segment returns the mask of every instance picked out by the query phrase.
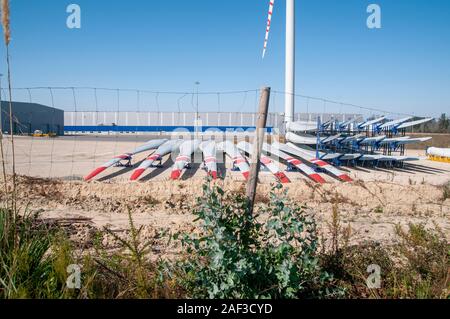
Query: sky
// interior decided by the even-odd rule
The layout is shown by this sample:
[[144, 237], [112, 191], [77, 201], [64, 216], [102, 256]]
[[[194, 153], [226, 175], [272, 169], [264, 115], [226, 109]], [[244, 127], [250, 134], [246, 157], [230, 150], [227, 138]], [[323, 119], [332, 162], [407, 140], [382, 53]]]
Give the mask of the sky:
[[[36, 1], [10, 0], [12, 37], [10, 48], [13, 87], [89, 87], [135, 89], [177, 92], [216, 92], [254, 90], [262, 86], [270, 86], [276, 93], [284, 90], [285, 0], [276, 0], [268, 49], [265, 60], [261, 58], [269, 0], [220, 1], [216, 0], [139, 0], [117, 1], [95, 0], [42, 0]], [[450, 113], [450, 0], [296, 0], [296, 93], [319, 97], [401, 113], [414, 114], [421, 116], [437, 116], [445, 112]], [[151, 108], [172, 111], [178, 108], [179, 95], [149, 94], [136, 97], [136, 92], [121, 92], [119, 105], [121, 109], [133, 110]], [[254, 91], [219, 97], [215, 95], [200, 96], [199, 110], [209, 110], [254, 111], [257, 97]], [[88, 109], [93, 107], [92, 92], [78, 90], [76, 103], [72, 103], [70, 90], [54, 92], [54, 105], [68, 110], [75, 107]], [[297, 98], [296, 111], [330, 111], [359, 112], [356, 108]], [[81, 29], [69, 29], [66, 24], [67, 16], [66, 8], [73, 2], [81, 7]], [[369, 29], [366, 24], [368, 4], [377, 3], [381, 8], [381, 29]], [[114, 92], [98, 92], [98, 108], [114, 110]], [[270, 110], [282, 112], [283, 107], [283, 94], [273, 93]], [[196, 102], [192, 95], [183, 98], [180, 108], [187, 111], [192, 110]], [[48, 92], [33, 92], [33, 100], [47, 99], [45, 103], [51, 103], [45, 96]], [[5, 59], [1, 57], [0, 72], [6, 74]], [[5, 57], [5, 48], [2, 42], [0, 54]], [[22, 99], [21, 93], [17, 91], [14, 99]]]

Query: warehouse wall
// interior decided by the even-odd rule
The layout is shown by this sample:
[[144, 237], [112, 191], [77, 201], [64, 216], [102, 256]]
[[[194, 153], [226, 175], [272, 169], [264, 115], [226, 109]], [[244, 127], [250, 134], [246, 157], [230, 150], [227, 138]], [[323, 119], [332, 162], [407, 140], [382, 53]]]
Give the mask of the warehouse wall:
[[[191, 131], [195, 125], [195, 113], [189, 112], [99, 112], [64, 112], [64, 123], [66, 132], [88, 131], [117, 131], [144, 132], [171, 131], [177, 128], [186, 128]], [[255, 127], [257, 119], [257, 113], [222, 112], [199, 112], [200, 124], [204, 130], [211, 128], [218, 128], [222, 130], [233, 128], [240, 128], [247, 129]], [[305, 120], [316, 121], [317, 117], [321, 117], [322, 121], [327, 121], [334, 118], [342, 121], [360, 117], [360, 114], [337, 114], [297, 113], [294, 120]], [[267, 128], [281, 128], [284, 120], [283, 115], [278, 113], [271, 113], [268, 115]]]
[[[15, 134], [30, 134], [39, 129], [45, 133], [53, 132], [59, 135], [64, 135], [64, 112], [61, 110], [34, 103], [12, 102], [13, 116], [13, 125]], [[1, 123], [3, 132], [10, 132], [9, 107], [9, 102], [3, 101], [1, 103]]]

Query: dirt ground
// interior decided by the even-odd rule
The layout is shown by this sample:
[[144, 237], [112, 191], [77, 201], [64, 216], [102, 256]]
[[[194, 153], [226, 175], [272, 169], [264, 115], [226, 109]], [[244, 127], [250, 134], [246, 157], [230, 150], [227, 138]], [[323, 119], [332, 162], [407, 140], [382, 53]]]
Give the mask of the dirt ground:
[[[80, 180], [90, 172], [115, 156], [130, 151], [143, 144], [145, 140], [156, 138], [136, 135], [113, 137], [83, 136], [51, 138], [16, 137], [15, 142], [16, 172], [21, 175], [44, 178], [56, 178], [66, 180]], [[390, 170], [389, 169], [364, 167], [352, 168], [343, 168], [355, 179], [361, 179], [365, 181], [386, 181], [406, 184], [423, 182], [435, 185], [440, 185], [446, 182], [450, 173], [449, 165], [442, 163], [429, 162], [425, 159], [421, 161], [413, 162], [403, 169]], [[113, 167], [107, 170], [97, 177], [97, 181], [108, 182], [123, 182], [128, 181], [134, 168], [140, 164], [151, 152], [146, 152], [135, 156], [132, 163], [134, 167]], [[151, 168], [142, 176], [141, 181], [146, 182], [163, 181], [168, 179], [173, 162], [171, 156], [167, 156], [162, 160], [163, 168]], [[205, 173], [200, 167], [201, 157], [198, 157], [198, 163], [194, 163], [192, 169], [186, 171], [181, 180], [203, 179]], [[227, 180], [243, 181], [242, 175], [238, 172], [231, 172], [231, 162], [219, 163], [219, 170], [225, 175]], [[12, 155], [10, 140], [5, 139], [6, 165], [7, 170], [10, 174], [12, 170], [11, 162]], [[292, 181], [305, 181], [308, 177], [296, 172], [286, 173]], [[425, 149], [419, 150], [408, 150], [407, 155], [425, 157]], [[270, 173], [262, 171], [261, 176], [262, 182], [270, 182], [275, 179]], [[322, 174], [326, 181], [332, 183], [337, 182], [334, 178], [326, 174]], [[280, 163], [280, 168], [285, 169], [284, 165]]]
[[[16, 143], [16, 170], [20, 174], [19, 203], [23, 209], [42, 211], [42, 217], [70, 226], [73, 238], [80, 243], [88, 245], [92, 238], [95, 229], [106, 227], [118, 232], [124, 232], [128, 227], [128, 211], [131, 211], [135, 224], [144, 226], [143, 236], [147, 238], [160, 241], [161, 247], [165, 247], [166, 241], [158, 237], [158, 232], [165, 229], [170, 232], [185, 231], [190, 232], [196, 228], [192, 209], [202, 192], [202, 184], [206, 173], [197, 165], [186, 171], [181, 180], [175, 182], [168, 179], [171, 165], [170, 158], [163, 162], [163, 168], [151, 168], [140, 183], [127, 181], [133, 168], [113, 167], [103, 173], [95, 182], [86, 183], [80, 179], [92, 169], [110, 159], [112, 155], [127, 151], [142, 143], [137, 141], [103, 141], [99, 144], [94, 140], [86, 141], [79, 139], [41, 139], [17, 138]], [[320, 173], [328, 182], [323, 185], [315, 185], [299, 172], [288, 172], [291, 183], [286, 185], [289, 197], [295, 202], [306, 205], [308, 210], [314, 213], [321, 233], [327, 235], [333, 206], [337, 207], [344, 226], [350, 225], [352, 230], [351, 243], [358, 243], [371, 240], [384, 244], [393, 243], [395, 226], [411, 223], [423, 223], [431, 227], [436, 223], [450, 240], [450, 198], [444, 198], [444, 186], [450, 182], [450, 164], [433, 162], [424, 159], [399, 169], [374, 168], [364, 167], [352, 168], [342, 167], [355, 181], [351, 183], [342, 183], [328, 175]], [[227, 191], [241, 191], [245, 185], [241, 173], [229, 171], [230, 163], [220, 165], [227, 178], [216, 182]], [[269, 172], [262, 172], [258, 193], [258, 200], [260, 204], [268, 201], [268, 197], [274, 178]], [[144, 154], [136, 159], [137, 164], [148, 154]], [[409, 155], [416, 155], [418, 151], [409, 151]], [[7, 165], [8, 171], [11, 166], [8, 159]], [[12, 153], [7, 149], [9, 158]], [[104, 242], [111, 240], [105, 237]]]

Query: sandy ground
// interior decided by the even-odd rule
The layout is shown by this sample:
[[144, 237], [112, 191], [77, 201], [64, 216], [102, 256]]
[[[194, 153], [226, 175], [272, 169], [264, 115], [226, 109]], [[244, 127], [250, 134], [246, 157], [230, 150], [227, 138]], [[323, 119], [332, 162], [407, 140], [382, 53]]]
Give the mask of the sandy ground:
[[[80, 180], [90, 172], [115, 156], [132, 150], [141, 145], [148, 137], [136, 135], [121, 137], [84, 137], [42, 138], [20, 137], [15, 138], [16, 172], [22, 175], [45, 178], [58, 178], [68, 180]], [[385, 181], [403, 184], [424, 183], [436, 185], [441, 185], [448, 181], [450, 173], [450, 168], [448, 164], [424, 160], [415, 162], [402, 169], [389, 169], [362, 167], [341, 169], [348, 172], [351, 177], [365, 181]], [[172, 164], [171, 156], [166, 156], [163, 161], [163, 168], [151, 168], [142, 176], [142, 181], [157, 181], [168, 180]], [[133, 167], [112, 167], [97, 177], [99, 181], [118, 182], [127, 181], [132, 173]], [[199, 163], [194, 164], [192, 169], [185, 172], [181, 179], [185, 180], [203, 178], [206, 173], [201, 168], [201, 157], [197, 157]], [[227, 162], [219, 164], [219, 168], [228, 179], [237, 180], [243, 180], [241, 173], [230, 171], [231, 163]], [[8, 138], [5, 142], [7, 158], [7, 171], [11, 173], [11, 144]], [[293, 182], [307, 180], [301, 173], [289, 172], [288, 176]], [[152, 152], [147, 152], [135, 156], [133, 161], [134, 168]], [[406, 155], [417, 156], [425, 156], [425, 150], [408, 150]], [[261, 180], [267, 182], [273, 181], [274, 177], [268, 172], [262, 171]], [[329, 175], [321, 174], [329, 182], [336, 183], [335, 179]], [[280, 164], [281, 169], [285, 168], [284, 164]]]
[[[106, 226], [120, 233], [128, 228], [128, 210], [132, 212], [136, 224], [144, 226], [144, 237], [156, 239], [159, 230], [164, 229], [173, 232], [194, 230], [196, 225], [191, 211], [202, 192], [202, 182], [206, 174], [198, 164], [184, 174], [182, 180], [176, 182], [168, 180], [171, 164], [169, 157], [163, 161], [163, 168], [151, 168], [142, 181], [133, 183], [128, 181], [132, 168], [114, 167], [103, 173], [95, 182], [85, 183], [80, 179], [94, 168], [107, 161], [114, 155], [131, 150], [143, 142], [136, 140], [101, 140], [77, 138], [40, 139], [20, 137], [16, 139], [16, 168], [18, 173], [28, 177], [20, 177], [20, 206], [33, 210], [43, 210], [42, 216], [69, 225], [72, 229], [74, 238], [85, 244], [92, 240], [93, 230]], [[351, 168], [343, 167], [355, 181], [351, 183], [342, 183], [325, 174], [320, 174], [329, 182], [324, 185], [315, 185], [299, 172], [286, 173], [293, 183], [287, 184], [289, 198], [296, 202], [307, 205], [308, 209], [316, 215], [320, 231], [326, 236], [333, 206], [337, 206], [344, 225], [350, 225], [352, 231], [351, 242], [356, 243], [371, 240], [386, 244], [393, 243], [395, 226], [411, 223], [437, 224], [450, 240], [450, 199], [443, 199], [444, 185], [450, 182], [450, 164], [422, 160], [401, 169]], [[229, 171], [230, 163], [220, 165], [227, 178], [216, 183], [230, 191], [243, 191], [244, 181], [240, 173]], [[274, 178], [269, 172], [262, 172], [258, 193], [260, 204], [268, 201], [268, 195]], [[141, 154], [134, 163], [139, 163], [147, 154]], [[425, 155], [415, 151], [410, 150], [408, 155]], [[7, 148], [8, 159], [11, 155], [11, 150]], [[10, 159], [6, 165], [10, 169]]]

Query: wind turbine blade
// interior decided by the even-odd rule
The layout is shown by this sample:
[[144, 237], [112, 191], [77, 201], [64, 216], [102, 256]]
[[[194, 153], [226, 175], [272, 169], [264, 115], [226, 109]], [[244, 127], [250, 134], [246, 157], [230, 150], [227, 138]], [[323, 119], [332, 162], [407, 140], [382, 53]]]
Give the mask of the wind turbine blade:
[[180, 178], [183, 170], [188, 162], [189, 164], [191, 160], [191, 155], [197, 150], [200, 144], [200, 140], [193, 140], [191, 141], [187, 141], [180, 145], [180, 153], [175, 162], [173, 166], [171, 174], [171, 178], [172, 180], [176, 180]]
[[[271, 159], [263, 154], [261, 154], [260, 157], [260, 162], [282, 183], [290, 183], [289, 179], [279, 168]], [[251, 154], [252, 150], [252, 144], [251, 144], [247, 142], [243, 141], [239, 143], [238, 143], [237, 147], [241, 150], [246, 153]]]
[[310, 178], [316, 182], [323, 184], [327, 182], [317, 173], [311, 168], [297, 159], [296, 159], [280, 150], [272, 145], [269, 145], [265, 143], [263, 145], [263, 150], [270, 153], [275, 156], [279, 158], [281, 158], [288, 162], [290, 164], [296, 167], [306, 174], [307, 174], [309, 178]]
[[433, 118], [428, 118], [424, 119], [411, 122], [407, 122], [403, 123], [399, 126], [398, 125], [397, 129], [401, 129], [410, 127], [425, 123], [429, 122], [433, 120]]
[[369, 126], [382, 122], [386, 117], [387, 116], [382, 116], [382, 117], [374, 119], [374, 120], [367, 121], [359, 125], [359, 128], [362, 129], [363, 129]]
[[267, 23], [266, 32], [265, 36], [263, 52], [262, 57], [264, 59], [267, 48], [267, 47], [269, 36], [273, 11], [275, 0], [270, 0], [268, 16]]
[[84, 178], [85, 181], [89, 181], [101, 173], [108, 168], [113, 166], [118, 163], [124, 160], [131, 160], [134, 155], [147, 151], [156, 149], [161, 145], [167, 141], [167, 139], [160, 139], [158, 140], [152, 140], [130, 152], [122, 154], [113, 158], [113, 159], [92, 171], [89, 175]]
[[250, 167], [247, 161], [246, 160], [239, 151], [236, 145], [233, 143], [227, 140], [227, 141], [222, 142], [217, 145], [217, 149], [224, 152], [232, 159], [234, 165], [239, 168], [239, 170], [242, 174], [244, 176], [245, 180], [249, 180], [249, 175]]
[[302, 158], [307, 161], [321, 168], [331, 174], [335, 176], [342, 181], [347, 182], [351, 182], [352, 180], [348, 175], [341, 171], [336, 168], [330, 164], [320, 159], [315, 158], [312, 152], [305, 151], [299, 148], [295, 145], [291, 143], [283, 144], [275, 142], [272, 145], [272, 146], [286, 152]]
[[138, 179], [143, 174], [145, 170], [149, 168], [155, 161], [159, 160], [164, 156], [170, 153], [175, 151], [180, 145], [183, 141], [181, 140], [170, 140], [163, 144], [158, 148], [154, 154], [150, 155], [147, 159], [143, 161], [139, 167], [135, 169], [130, 179], [130, 180], [134, 181]]
[[200, 149], [203, 153], [204, 159], [204, 163], [209, 176], [210, 176], [214, 179], [217, 179], [217, 170], [216, 145], [215, 141], [205, 141], [207, 142], [202, 142], [199, 147]]

